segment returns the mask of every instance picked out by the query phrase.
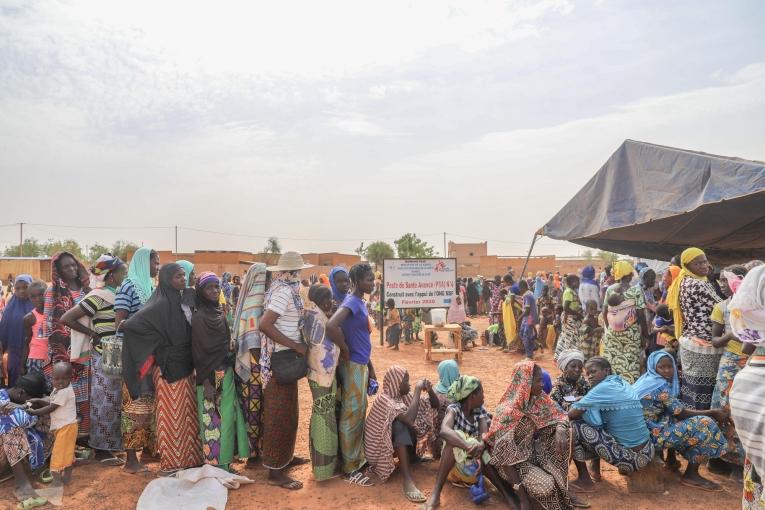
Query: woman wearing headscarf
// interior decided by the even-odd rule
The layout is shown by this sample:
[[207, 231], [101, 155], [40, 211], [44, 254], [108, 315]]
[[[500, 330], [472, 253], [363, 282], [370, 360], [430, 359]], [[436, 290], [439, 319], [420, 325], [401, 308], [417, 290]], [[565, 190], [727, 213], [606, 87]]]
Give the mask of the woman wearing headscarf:
[[250, 459], [247, 464], [252, 464], [259, 456], [262, 449], [262, 385], [260, 361], [261, 337], [259, 322], [262, 317], [266, 286], [266, 264], [258, 263], [252, 265], [248, 270], [245, 277], [233, 324], [233, 332], [232, 337], [237, 346], [235, 369], [249, 443]]
[[[740, 285], [747, 272], [743, 266], [731, 266], [723, 269], [720, 281], [720, 287], [727, 299], [715, 305], [712, 314], [712, 344], [716, 347], [724, 347], [718, 371], [717, 380], [712, 398], [711, 409], [723, 409], [730, 413], [730, 393], [735, 377], [746, 365], [750, 355], [754, 352], [755, 346], [751, 344], [744, 345], [732, 332], [730, 322], [730, 301]], [[728, 421], [720, 426], [728, 441], [728, 448], [721, 460], [710, 461], [710, 469], [718, 468], [721, 472], [732, 471], [732, 477], [741, 481], [742, 471], [745, 458], [745, 453], [732, 422]]]
[[235, 457], [245, 459], [250, 457], [244, 418], [236, 392], [233, 369], [234, 363], [230, 331], [219, 299], [220, 291], [220, 280], [213, 272], [204, 272], [199, 275], [196, 285], [196, 295], [197, 305], [192, 317], [191, 328], [192, 352], [196, 381], [196, 397], [205, 463], [228, 470]]
[[600, 298], [600, 287], [598, 283], [595, 279], [595, 268], [591, 265], [583, 267], [581, 274], [581, 280], [579, 284], [578, 294], [580, 302], [585, 305], [591, 300], [597, 302], [600, 309], [600, 304], [602, 301]]
[[123, 346], [123, 377], [131, 398], [136, 400], [141, 394], [141, 380], [151, 377], [155, 388], [156, 438], [157, 451], [160, 456], [160, 469], [163, 474], [201, 465], [203, 461], [193, 375], [194, 369], [190, 325], [181, 307], [182, 292], [185, 287], [185, 273], [181, 266], [175, 263], [163, 265], [159, 273], [159, 285], [142, 309], [123, 324], [124, 339]]
[[591, 461], [592, 475], [585, 469], [580, 471], [576, 484], [583, 488], [592, 486], [592, 478], [600, 481], [600, 458], [617, 468], [620, 473], [625, 475], [645, 468], [653, 460], [654, 448], [647, 430], [640, 400], [631, 385], [620, 376], [613, 374], [608, 360], [602, 357], [593, 357], [586, 361], [585, 370], [591, 388], [584, 397], [573, 403], [568, 415], [576, 432], [573, 455], [574, 460], [580, 462]]
[[[642, 289], [638, 286], [630, 286], [634, 271], [632, 265], [626, 261], [618, 261], [613, 264], [613, 274], [616, 282], [607, 289], [603, 307], [603, 314], [605, 325], [604, 346], [603, 357], [608, 360], [615, 374], [622, 376], [629, 384], [633, 383], [640, 375], [641, 353], [648, 335], [646, 319], [644, 312], [645, 300]], [[615, 305], [609, 305], [609, 299], [612, 303], [619, 302]]]
[[660, 284], [662, 292], [661, 304], [666, 304], [667, 300], [668, 293], [675, 279], [679, 276], [681, 269], [680, 267], [671, 265], [664, 271], [663, 275], [661, 284]]
[[122, 451], [121, 419], [122, 393], [122, 380], [120, 376], [111, 376], [104, 372], [102, 355], [103, 351], [102, 340], [115, 335], [115, 320], [114, 305], [116, 292], [124, 279], [127, 268], [120, 259], [109, 254], [104, 254], [98, 258], [91, 270], [97, 285], [77, 306], [69, 310], [61, 317], [61, 322], [71, 329], [73, 342], [76, 334], [84, 340], [86, 351], [90, 351], [91, 365], [89, 446], [96, 450], [96, 458], [104, 465], [123, 465], [123, 461], [114, 456], [114, 452]]
[[340, 353], [339, 347], [326, 335], [326, 325], [332, 313], [332, 293], [329, 287], [314, 284], [309, 291], [309, 299], [316, 304], [316, 309], [304, 310], [303, 335], [309, 347], [308, 356], [308, 383], [313, 398], [310, 425], [310, 440], [309, 444], [314, 478], [318, 481], [328, 480], [335, 475], [337, 467], [338, 437], [336, 406], [337, 383], [335, 375]]
[[586, 360], [584, 354], [580, 351], [576, 349], [570, 349], [560, 352], [557, 358], [557, 365], [562, 374], [555, 380], [550, 396], [563, 410], [568, 411], [573, 403], [586, 395], [590, 388], [589, 384], [584, 376], [584, 364]]
[[41, 399], [46, 392], [46, 382], [42, 373], [36, 372], [17, 377], [14, 386], [6, 389], [0, 389], [0, 438], [0, 472], [4, 472], [10, 465], [14, 480], [14, 494], [20, 500], [19, 508], [34, 508], [46, 504], [47, 500], [37, 495], [29, 477], [28, 471], [43, 468], [53, 442], [45, 439], [50, 424], [47, 417], [36, 417], [27, 412], [25, 406], [30, 399]]
[[680, 391], [675, 362], [671, 354], [665, 351], [656, 351], [650, 355], [647, 361], [647, 370], [633, 386], [634, 391], [640, 399], [652, 442], [656, 450], [671, 449], [666, 464], [669, 470], [678, 470], [680, 466], [673, 453], [678, 451], [689, 462], [681, 481], [685, 485], [707, 491], [719, 492], [723, 489], [720, 485], [704, 478], [699, 473], [699, 465], [705, 463], [708, 459], [720, 457], [725, 450], [727, 442], [717, 423], [722, 423], [728, 419], [728, 414], [722, 410], [698, 411], [687, 409], [679, 400]]
[[[138, 462], [136, 451], [153, 447], [154, 439], [151, 427], [154, 405], [154, 389], [150, 377], [143, 377], [139, 383], [138, 397], [132, 398], [127, 388], [123, 388], [121, 427], [123, 436], [122, 440], [126, 455], [125, 471], [131, 473], [148, 470]], [[127, 276], [117, 290], [114, 303], [115, 325], [117, 338], [124, 338], [120, 325], [140, 310], [150, 298], [154, 290], [153, 278], [157, 276], [160, 266], [158, 253], [149, 247], [141, 247], [134, 253], [129, 265]], [[125, 349], [123, 344], [123, 354]]]
[[765, 435], [765, 408], [762, 404], [765, 399], [765, 265], [759, 265], [751, 269], [743, 280], [730, 302], [730, 323], [733, 334], [746, 345], [754, 345], [756, 348], [747, 365], [736, 376], [730, 394], [731, 415], [738, 435], [746, 453], [744, 468], [744, 486], [742, 504], [744, 510], [761, 509], [765, 507], [765, 492], [762, 478], [765, 474], [765, 444], [762, 439]]
[[183, 292], [182, 305], [188, 317], [191, 317], [191, 315], [196, 306], [196, 292], [195, 287], [197, 279], [193, 263], [187, 260], [179, 260], [175, 262], [182, 267], [186, 276], [186, 287]]
[[505, 483], [494, 468], [488, 464], [490, 457], [487, 446], [483, 441], [483, 436], [488, 432], [491, 420], [490, 416], [484, 408], [484, 395], [482, 385], [478, 378], [466, 375], [457, 378], [449, 387], [448, 394], [450, 402], [444, 421], [437, 431], [443, 438], [443, 452], [434, 488], [426, 503], [422, 506], [422, 510], [432, 510], [440, 505], [440, 495], [446, 480], [463, 485], [475, 485], [478, 481], [478, 476], [484, 474], [498, 489], [507, 503], [512, 499]]
[[329, 278], [329, 283], [332, 293], [332, 302], [333, 304], [332, 311], [333, 315], [341, 305], [348, 294], [350, 287], [350, 282], [348, 270], [343, 266], [336, 266], [330, 271]]
[[2, 313], [2, 318], [0, 322], [0, 360], [4, 352], [8, 354], [7, 367], [8, 385], [13, 386], [17, 378], [23, 375], [26, 362], [24, 355], [26, 348], [24, 330], [24, 316], [32, 311], [34, 307], [27, 294], [28, 288], [32, 281], [31, 275], [23, 274], [15, 278], [12, 296]]
[[542, 369], [531, 360], [518, 362], [511, 370], [510, 383], [497, 407], [485, 440], [491, 447], [490, 464], [496, 468], [502, 478], [508, 483], [521, 501], [522, 507], [531, 508], [533, 500], [546, 510], [563, 510], [573, 508], [574, 504], [568, 490], [567, 480], [571, 434], [568, 417], [542, 389]]
[[715, 304], [721, 301], [714, 287], [707, 277], [711, 268], [703, 251], [697, 248], [688, 248], [681, 255], [682, 269], [669, 291], [667, 303], [674, 316], [675, 331], [679, 338], [680, 349], [679, 356], [682, 368], [681, 391], [683, 403], [691, 409], [705, 410], [710, 408], [720, 360], [723, 350], [712, 345], [712, 323], [711, 314]]
[[440, 457], [443, 441], [437, 432], [441, 429], [441, 424], [445, 416], [447, 407], [452, 403], [447, 396], [450, 385], [460, 377], [459, 366], [455, 360], [445, 360], [440, 362], [437, 368], [439, 379], [438, 383], [434, 387], [435, 392], [439, 402], [434, 422], [434, 429], [437, 433], [433, 445], [432, 451], [435, 459]]
[[227, 320], [230, 323], [232, 319], [233, 310], [231, 307], [232, 301], [233, 286], [231, 282], [232, 278], [232, 274], [229, 272], [224, 272], [221, 277], [221, 293], [223, 297], [222, 302], [226, 314]]
[[296, 458], [294, 453], [298, 424], [298, 382], [281, 383], [272, 375], [271, 360], [274, 353], [291, 350], [304, 358], [308, 353], [308, 347], [302, 339], [301, 330], [304, 319], [304, 305], [299, 293], [300, 280], [299, 271], [312, 266], [303, 263], [302, 257], [297, 252], [287, 252], [279, 258], [278, 265], [266, 268], [276, 273], [265, 298], [264, 313], [260, 320], [260, 328], [263, 343], [260, 360], [263, 394], [263, 440], [262, 465], [269, 470], [269, 484], [290, 490], [297, 490], [303, 488], [303, 483], [287, 475], [286, 470], [290, 465], [306, 463], [308, 459]]
[[52, 285], [46, 290], [45, 297], [43, 335], [49, 338], [50, 363], [43, 368], [47, 380], [52, 381], [53, 365], [59, 361], [72, 362], [72, 376], [71, 385], [74, 389], [77, 406], [77, 415], [80, 420], [78, 430], [79, 435], [88, 435], [90, 430], [89, 390], [90, 368], [90, 356], [87, 348], [83, 350], [84, 345], [81, 335], [78, 342], [72, 342], [72, 332], [61, 320], [65, 313], [77, 305], [90, 291], [89, 285], [90, 277], [84, 266], [69, 252], [60, 252], [53, 256], [51, 262], [51, 275]]
[[[433, 411], [438, 404], [438, 399], [429, 381], [424, 379], [417, 382], [414, 389], [414, 394], [410, 392], [409, 374], [405, 368], [394, 365], [387, 370], [383, 380], [382, 390], [372, 405], [364, 427], [364, 453], [372, 471], [382, 482], [386, 482], [395, 469], [394, 453], [398, 458], [403, 477], [403, 492], [408, 501], [415, 503], [422, 503], [427, 500], [413, 482], [411, 470], [410, 458], [422, 455], [432, 440], [433, 430]], [[426, 397], [421, 393], [428, 393]]]

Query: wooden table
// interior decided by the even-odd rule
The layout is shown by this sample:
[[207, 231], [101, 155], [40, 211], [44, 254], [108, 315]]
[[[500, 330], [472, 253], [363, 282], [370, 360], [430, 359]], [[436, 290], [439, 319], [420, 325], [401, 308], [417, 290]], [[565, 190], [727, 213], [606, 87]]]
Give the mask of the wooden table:
[[[424, 340], [426, 352], [426, 360], [432, 361], [432, 353], [441, 354], [454, 354], [454, 358], [458, 361], [461, 361], [462, 357], [462, 344], [461, 339], [462, 327], [458, 324], [447, 324], [443, 326], [425, 325], [423, 327]], [[455, 348], [445, 348], [433, 349], [431, 342], [431, 332], [436, 332], [439, 331], [445, 331], [454, 334], [454, 340]]]

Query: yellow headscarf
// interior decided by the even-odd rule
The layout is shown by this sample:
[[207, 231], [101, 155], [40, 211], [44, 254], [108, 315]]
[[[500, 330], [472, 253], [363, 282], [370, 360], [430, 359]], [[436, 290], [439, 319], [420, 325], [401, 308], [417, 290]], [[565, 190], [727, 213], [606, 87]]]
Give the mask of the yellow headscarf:
[[707, 277], [703, 276], [699, 276], [687, 269], [687, 265], [696, 258], [705, 254], [700, 248], [691, 247], [682, 252], [681, 259], [681, 264], [682, 268], [680, 272], [674, 280], [668, 291], [667, 300], [667, 304], [673, 314], [675, 330], [678, 337], [682, 335], [683, 329], [683, 318], [680, 303], [680, 289], [682, 281], [687, 277], [695, 278], [699, 280], [706, 281]]
[[628, 261], [620, 260], [613, 263], [612, 270], [614, 278], [618, 283], [623, 277], [634, 274], [634, 269], [632, 265]]

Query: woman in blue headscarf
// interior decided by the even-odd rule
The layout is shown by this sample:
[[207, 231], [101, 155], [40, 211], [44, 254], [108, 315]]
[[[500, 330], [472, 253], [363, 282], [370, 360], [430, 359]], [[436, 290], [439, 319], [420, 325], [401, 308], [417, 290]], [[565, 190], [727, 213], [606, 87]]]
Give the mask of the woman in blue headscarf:
[[588, 301], [595, 301], [599, 309], [601, 308], [600, 289], [600, 285], [595, 279], [595, 268], [590, 265], [583, 268], [581, 272], [581, 278], [578, 292], [581, 304], [586, 308]]
[[680, 388], [674, 359], [670, 353], [662, 350], [652, 353], [647, 360], [647, 372], [634, 383], [633, 388], [640, 399], [653, 444], [657, 450], [671, 448], [666, 464], [669, 469], [678, 470], [680, 466], [674, 455], [675, 450], [688, 460], [688, 465], [681, 480], [684, 485], [715, 492], [723, 490], [720, 485], [701, 477], [698, 471], [699, 465], [711, 458], [718, 458], [724, 453], [727, 441], [716, 422], [723, 423], [728, 419], [728, 413], [721, 409], [702, 411], [692, 410], [685, 407], [679, 399]]
[[350, 289], [350, 283], [348, 270], [342, 266], [335, 266], [330, 272], [329, 277], [328, 277], [332, 294], [332, 314], [334, 314], [347, 295]]
[[[446, 413], [446, 409], [453, 402], [448, 399], [447, 394], [450, 387], [460, 376], [459, 366], [455, 360], [445, 360], [440, 362], [437, 368], [439, 379], [438, 384], [434, 385], [435, 393], [439, 401], [439, 405], [434, 423], [434, 430], [440, 431], [441, 425]], [[437, 435], [431, 450], [434, 458], [440, 458], [443, 441], [441, 437]]]
[[0, 322], [0, 343], [3, 347], [0, 351], [0, 360], [4, 352], [8, 352], [8, 386], [12, 387], [18, 378], [24, 374], [26, 344], [25, 340], [23, 320], [25, 315], [31, 312], [34, 306], [28, 298], [27, 290], [32, 281], [32, 277], [26, 273], [15, 278], [12, 296], [2, 315]]

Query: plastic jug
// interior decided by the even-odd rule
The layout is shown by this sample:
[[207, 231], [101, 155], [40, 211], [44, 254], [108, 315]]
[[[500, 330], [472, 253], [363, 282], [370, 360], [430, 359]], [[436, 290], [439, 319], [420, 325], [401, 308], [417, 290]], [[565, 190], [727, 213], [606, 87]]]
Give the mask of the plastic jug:
[[446, 322], [447, 313], [445, 309], [440, 308], [431, 309], [431, 316], [432, 324], [437, 327], [445, 326], [444, 325]]

